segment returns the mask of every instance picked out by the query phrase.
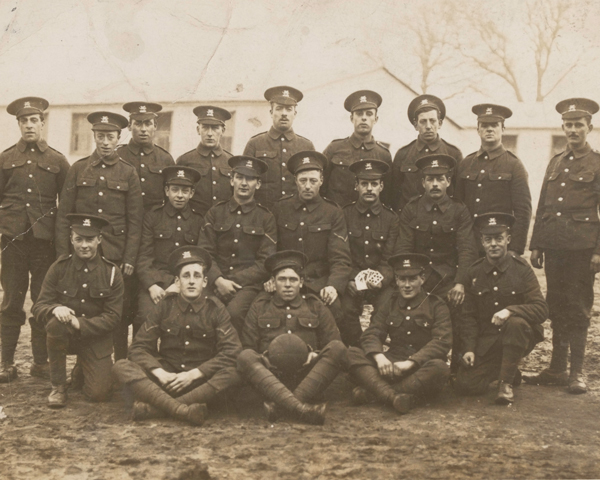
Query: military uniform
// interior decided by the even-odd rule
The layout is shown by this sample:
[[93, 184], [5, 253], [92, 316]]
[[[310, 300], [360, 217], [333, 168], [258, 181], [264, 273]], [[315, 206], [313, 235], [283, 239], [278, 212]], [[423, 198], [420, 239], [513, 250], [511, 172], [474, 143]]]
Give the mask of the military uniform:
[[[412, 401], [405, 396], [422, 399], [430, 397], [438, 393], [445, 385], [449, 376], [449, 370], [445, 361], [452, 343], [452, 330], [449, 311], [445, 303], [436, 296], [421, 291], [412, 298], [406, 300], [397, 290], [376, 312], [369, 327], [364, 331], [360, 341], [361, 348], [351, 347], [349, 351], [350, 374], [357, 382], [383, 402], [391, 404], [401, 413], [405, 413], [410, 409]], [[373, 355], [382, 354], [392, 363], [410, 360], [416, 364], [406, 374], [388, 380], [380, 376]], [[389, 261], [395, 271], [406, 270], [401, 274], [417, 274], [422, 271], [427, 261], [427, 256], [415, 254], [403, 254], [392, 257]], [[391, 341], [389, 348], [384, 354], [384, 343], [389, 335]], [[408, 400], [408, 405], [402, 405], [402, 399]]]
[[[360, 291], [357, 296], [351, 294], [348, 287], [340, 299], [346, 320], [346, 327], [349, 331], [349, 343], [357, 346], [362, 331], [359, 318], [363, 310], [363, 303], [368, 302], [375, 305], [383, 289], [389, 286], [394, 277], [393, 272], [387, 261], [393, 253], [399, 233], [399, 219], [393, 210], [381, 204], [379, 200], [371, 204], [363, 203], [360, 199], [344, 207], [343, 211], [348, 231], [349, 244], [352, 262], [349, 280], [353, 281], [359, 272], [369, 269], [377, 271], [382, 274], [381, 289]], [[383, 167], [375, 161], [371, 160], [355, 164], [353, 168], [357, 181], [361, 178], [374, 179], [381, 179], [389, 169]], [[372, 169], [379, 170], [375, 175], [367, 176]]]
[[[422, 178], [416, 163], [419, 158], [434, 154], [451, 156], [454, 160], [457, 167], [462, 160], [462, 153], [458, 148], [442, 139], [438, 136], [430, 142], [425, 142], [420, 136], [415, 140], [399, 149], [394, 157], [392, 172], [393, 192], [392, 207], [399, 213], [409, 201], [416, 196], [423, 194]], [[435, 110], [440, 121], [444, 121], [446, 114], [446, 109], [442, 100], [433, 95], [425, 94], [418, 96], [411, 101], [407, 110], [407, 115], [410, 123], [416, 125], [420, 113]], [[453, 196], [456, 180], [456, 167], [451, 174], [451, 183], [447, 192], [449, 196]]]
[[[134, 406], [133, 419], [138, 420], [167, 414], [178, 419], [197, 425], [203, 424], [206, 414], [206, 403], [223, 391], [238, 384], [240, 380], [235, 369], [235, 360], [241, 349], [239, 338], [229, 320], [229, 316], [223, 304], [217, 299], [202, 292], [196, 299], [190, 299], [180, 294], [170, 293], [154, 307], [136, 336], [130, 350], [128, 359], [118, 361], [113, 368], [114, 375], [138, 401]], [[199, 247], [185, 246], [172, 251], [168, 261], [172, 274], [178, 275], [184, 266], [195, 263], [202, 264], [204, 273], [211, 268], [210, 254]], [[161, 385], [157, 375], [152, 373], [156, 368], [176, 374], [198, 370], [201, 376], [192, 381], [190, 385], [177, 392], [169, 392], [166, 385]]]
[[[319, 298], [311, 294], [297, 296], [292, 300], [286, 301], [276, 293], [268, 298], [263, 298], [252, 305], [245, 320], [242, 336], [243, 351], [238, 358], [238, 371], [268, 398], [284, 407], [302, 414], [300, 405], [314, 399], [334, 380], [340, 370], [346, 367], [346, 349], [341, 341], [340, 333], [332, 315]], [[273, 341], [283, 335], [294, 335], [308, 346], [306, 352], [311, 351], [319, 354], [309, 364], [293, 371], [279, 369], [269, 361], [269, 349]], [[306, 257], [299, 252], [281, 251], [268, 258], [267, 268], [274, 276], [280, 269], [291, 268], [301, 271], [306, 262]], [[278, 378], [274, 378], [273, 372]]]
[[[526, 261], [520, 257], [507, 254], [496, 266], [483, 257], [469, 268], [465, 300], [462, 313], [461, 335], [464, 352], [475, 352], [475, 363], [473, 367], [461, 366], [458, 371], [456, 386], [459, 392], [466, 394], [481, 394], [486, 392], [490, 383], [500, 377], [500, 382], [513, 383], [518, 360], [530, 353], [536, 344], [544, 339], [542, 323], [547, 319], [548, 308], [541, 293], [538, 281], [533, 271]], [[501, 327], [491, 322], [494, 315], [505, 308], [512, 314]], [[506, 374], [502, 370], [502, 364], [507, 354], [511, 354], [515, 363], [514, 369], [507, 369]], [[512, 353], [511, 349], [516, 350], [516, 354]]]
[[[69, 254], [69, 227], [66, 217], [67, 213], [83, 213], [102, 216], [110, 223], [102, 232], [102, 252], [105, 257], [118, 265], [125, 264], [135, 266], [142, 233], [143, 205], [140, 180], [133, 166], [126, 162], [115, 152], [102, 158], [95, 149], [91, 155], [76, 162], [70, 168], [61, 194], [56, 225], [56, 245], [57, 255]], [[117, 358], [125, 358], [127, 347], [127, 327], [135, 320], [137, 279], [130, 276], [125, 278], [124, 310], [121, 319], [121, 328], [115, 332], [115, 354]], [[122, 116], [105, 112], [91, 113], [88, 119], [96, 126], [99, 122], [98, 114], [108, 113], [100, 117], [118, 125], [108, 124], [115, 132], [127, 124], [127, 120]]]
[[175, 163], [171, 155], [165, 150], [158, 145], [144, 146], [140, 146], [132, 140], [126, 145], [120, 145], [116, 151], [119, 156], [128, 163], [135, 167], [141, 183], [141, 193], [143, 200], [144, 210], [148, 211], [154, 207], [163, 204], [165, 198], [164, 193], [162, 172], [164, 168]]
[[[70, 165], [62, 154], [48, 146], [45, 140], [41, 139], [34, 143], [28, 143], [22, 137], [17, 143], [0, 154], [0, 202], [1, 264], [0, 277], [3, 293], [0, 320], [2, 344], [2, 365], [12, 365], [21, 327], [25, 322], [24, 302], [30, 282], [29, 277], [31, 272], [31, 296], [33, 303], [37, 300], [45, 274], [55, 259], [53, 240], [58, 196], [65, 180]], [[25, 115], [40, 114], [49, 106], [47, 101], [33, 97], [29, 97], [12, 102], [7, 110], [18, 118]], [[33, 360], [36, 365], [44, 365], [47, 361], [44, 327], [31, 320]]]
[[[78, 363], [82, 366], [84, 380], [83, 391], [87, 398], [93, 401], [107, 401], [111, 395], [112, 380], [111, 373], [113, 348], [112, 333], [119, 323], [123, 300], [123, 280], [118, 266], [101, 256], [98, 252], [92, 259], [83, 259], [74, 254], [61, 256], [50, 268], [45, 278], [40, 295], [32, 310], [38, 322], [44, 324], [47, 332], [47, 343], [50, 362], [50, 374], [53, 387], [64, 387], [66, 383], [66, 354], [76, 354]], [[104, 220], [90, 215], [76, 233], [88, 235], [98, 235]], [[79, 329], [58, 320], [54, 313], [54, 309], [61, 306], [72, 309], [80, 325]], [[74, 215], [75, 220], [86, 219], [85, 216]], [[94, 230], [96, 222], [101, 222], [100, 227]]]
[[204, 230], [200, 235], [198, 245], [206, 249], [213, 259], [213, 265], [208, 274], [209, 285], [214, 285], [215, 280], [220, 277], [236, 282], [243, 287], [231, 298], [225, 299], [232, 323], [239, 332], [242, 327], [245, 315], [254, 299], [262, 290], [262, 284], [269, 278], [264, 266], [264, 261], [268, 256], [276, 251], [277, 237], [277, 227], [272, 213], [254, 201], [241, 205], [232, 197], [226, 202], [221, 202], [210, 209], [205, 218]]

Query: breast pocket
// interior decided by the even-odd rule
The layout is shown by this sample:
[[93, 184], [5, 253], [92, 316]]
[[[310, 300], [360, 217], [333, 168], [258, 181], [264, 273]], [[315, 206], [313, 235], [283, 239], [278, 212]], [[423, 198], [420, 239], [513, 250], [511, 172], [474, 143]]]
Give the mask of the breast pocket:
[[119, 215], [125, 215], [126, 211], [126, 196], [129, 189], [129, 185], [127, 181], [107, 180], [106, 207], [105, 211]]
[[281, 319], [277, 317], [262, 317], [258, 319], [258, 326], [261, 331], [269, 332], [273, 332], [281, 327]]
[[57, 175], [60, 171], [60, 167], [49, 163], [38, 162], [36, 172], [36, 181], [39, 191], [46, 196], [53, 196], [58, 193]]

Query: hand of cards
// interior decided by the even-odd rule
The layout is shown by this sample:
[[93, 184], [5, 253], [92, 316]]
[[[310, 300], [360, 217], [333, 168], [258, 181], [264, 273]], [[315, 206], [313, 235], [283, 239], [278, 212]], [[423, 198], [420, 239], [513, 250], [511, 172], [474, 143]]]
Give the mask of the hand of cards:
[[383, 275], [379, 272], [371, 269], [367, 269], [360, 272], [356, 275], [355, 280], [357, 290], [361, 291], [363, 290], [367, 290], [368, 288], [367, 282], [376, 285], [380, 283], [383, 279]]

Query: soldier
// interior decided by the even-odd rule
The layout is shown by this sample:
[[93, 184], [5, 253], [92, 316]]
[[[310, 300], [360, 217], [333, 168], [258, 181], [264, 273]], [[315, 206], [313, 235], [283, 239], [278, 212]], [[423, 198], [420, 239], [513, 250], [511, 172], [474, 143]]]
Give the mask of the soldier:
[[154, 143], [157, 127], [158, 112], [162, 111], [162, 106], [156, 103], [144, 102], [130, 102], [123, 105], [123, 109], [130, 113], [128, 128], [133, 136], [127, 145], [119, 145], [116, 151], [119, 156], [134, 167], [140, 179], [144, 208], [145, 212], [149, 211], [152, 207], [163, 204], [165, 199], [164, 193], [162, 172], [165, 167], [174, 165], [174, 160], [168, 152]]
[[297, 113], [296, 107], [303, 97], [300, 91], [291, 87], [281, 86], [268, 88], [263, 95], [270, 104], [270, 112], [273, 124], [269, 131], [256, 135], [249, 140], [244, 150], [244, 155], [255, 157], [265, 161], [268, 166], [268, 174], [262, 178], [263, 186], [255, 200], [270, 209], [283, 196], [288, 196], [294, 194], [296, 190], [293, 174], [286, 168], [287, 162], [297, 152], [308, 150], [315, 150], [313, 143], [309, 140], [294, 133], [292, 126]]
[[[0, 310], [0, 338], [1, 346], [0, 383], [6, 383], [15, 379], [18, 373], [14, 363], [14, 357], [21, 329], [26, 317], [23, 307], [31, 275], [31, 298], [33, 302], [37, 300], [45, 274], [55, 259], [53, 243], [58, 194], [61, 190], [70, 166], [63, 155], [50, 147], [42, 137], [42, 130], [44, 126], [44, 111], [50, 106], [46, 100], [36, 97], [26, 97], [14, 101], [7, 108], [8, 113], [16, 116], [21, 133], [19, 141], [0, 155], [0, 207], [1, 261], [0, 277], [3, 293], [2, 304]], [[33, 363], [29, 372], [32, 376], [48, 378], [48, 359], [44, 326], [36, 322], [32, 316], [30, 320]]]
[[233, 156], [228, 161], [233, 173], [231, 180], [234, 195], [227, 201], [221, 202], [212, 207], [206, 215], [204, 229], [197, 244], [208, 251], [212, 259], [212, 268], [207, 272], [208, 284], [227, 307], [233, 325], [240, 333], [247, 312], [256, 296], [263, 290], [263, 283], [269, 279], [263, 263], [268, 256], [276, 251], [277, 239], [277, 227], [272, 213], [254, 200], [256, 191], [262, 186], [260, 178], [267, 170], [267, 164], [261, 160], [246, 156]]
[[[283, 198], [274, 205], [273, 213], [277, 222], [278, 242], [278, 250], [295, 250], [303, 252], [308, 258], [303, 285], [303, 293], [314, 293], [330, 308], [346, 345], [350, 342], [351, 332], [345, 331], [344, 316], [338, 296], [345, 291], [351, 270], [351, 261], [346, 224], [342, 210], [332, 201], [320, 196], [319, 190], [323, 182], [323, 170], [327, 163], [327, 159], [323, 154], [313, 151], [303, 151], [295, 154], [287, 161], [287, 168], [296, 177], [297, 193]], [[275, 290], [273, 282], [269, 282], [265, 287], [270, 293]]]
[[194, 188], [196, 193], [191, 202], [191, 206], [199, 213], [204, 216], [212, 206], [219, 202], [228, 200], [231, 196], [231, 170], [228, 164], [228, 159], [233, 155], [221, 147], [220, 141], [226, 130], [225, 122], [231, 118], [231, 114], [227, 110], [212, 106], [198, 106], [192, 111], [197, 117], [197, 131], [201, 141], [196, 148], [180, 156], [176, 161], [178, 165], [194, 167], [201, 174], [201, 178]]
[[202, 425], [207, 414], [206, 403], [225, 390], [238, 384], [240, 380], [235, 369], [235, 360], [241, 350], [240, 340], [229, 320], [229, 315], [220, 301], [214, 297], [203, 295], [207, 282], [206, 273], [211, 267], [210, 255], [200, 247], [186, 246], [177, 249], [169, 256], [169, 265], [181, 292], [168, 294], [160, 303], [155, 306], [135, 338], [130, 350], [128, 360], [119, 360], [112, 369], [119, 380], [133, 395], [136, 400], [133, 407], [133, 420], [142, 420], [166, 415], [196, 425]]
[[516, 223], [513, 215], [495, 212], [477, 216], [476, 223], [486, 255], [471, 266], [468, 273], [467, 292], [462, 314], [461, 335], [465, 353], [457, 375], [456, 386], [459, 393], [469, 395], [485, 394], [491, 381], [498, 380], [498, 389], [495, 404], [505, 405], [514, 402], [513, 386], [521, 384], [521, 375], [517, 367], [522, 358], [529, 354], [537, 343], [543, 340], [543, 324], [548, 314], [548, 307], [542, 296], [537, 279], [532, 269], [523, 258], [508, 253], [512, 225]]
[[452, 156], [440, 154], [434, 154], [419, 158], [415, 165], [421, 173], [424, 194], [414, 198], [405, 206], [400, 215], [400, 238], [396, 245], [395, 253], [418, 253], [428, 255], [432, 262], [426, 270], [426, 280], [423, 288], [428, 292], [435, 294], [447, 302], [450, 309], [453, 327], [452, 370], [455, 374], [460, 358], [460, 348], [458, 330], [460, 307], [464, 301], [467, 270], [478, 257], [473, 228], [473, 222], [466, 206], [447, 195], [447, 190], [451, 184], [451, 173], [456, 165]]
[[[531, 215], [531, 197], [528, 182], [528, 175], [521, 161], [511, 152], [506, 150], [502, 144], [502, 134], [504, 130], [504, 121], [512, 116], [512, 111], [506, 107], [490, 104], [475, 105], [471, 110], [478, 116], [477, 129], [482, 142], [480, 150], [467, 156], [457, 168], [457, 186], [454, 197], [465, 204], [474, 218], [489, 212], [501, 212], [513, 214], [516, 219], [512, 232], [510, 249], [511, 253], [522, 255], [525, 248]], [[475, 230], [476, 238], [480, 234]], [[484, 251], [480, 249], [480, 257]]]
[[170, 254], [180, 246], [196, 245], [203, 223], [203, 218], [189, 203], [195, 192], [194, 187], [198, 182], [200, 178], [199, 172], [191, 167], [177, 166], [168, 166], [163, 169], [164, 187], [164, 192], [168, 200], [164, 205], [158, 205], [144, 215], [142, 237], [138, 258], [138, 266], [137, 275], [142, 288], [139, 295], [138, 314], [133, 325], [134, 337], [152, 309], [153, 305], [157, 304], [165, 297], [167, 289], [174, 283], [175, 277], [171, 272], [167, 262]]
[[[326, 404], [308, 404], [318, 398], [346, 365], [346, 349], [341, 341], [340, 334], [330, 312], [317, 297], [311, 294], [304, 295], [300, 293], [304, 280], [304, 271], [309, 260], [303, 253], [295, 251], [281, 251], [267, 258], [265, 266], [273, 278], [276, 288], [275, 292], [268, 300], [255, 302], [247, 315], [242, 335], [243, 350], [237, 360], [238, 370], [269, 402], [264, 403], [269, 422], [277, 421], [282, 409], [307, 423], [319, 425], [324, 424]], [[291, 345], [293, 349], [282, 352], [298, 358], [299, 362], [281, 361], [276, 347], [279, 342], [283, 345]]]
[[[393, 161], [393, 193], [392, 206], [397, 211], [401, 211], [409, 200], [415, 196], [423, 193], [421, 178], [415, 163], [418, 158], [432, 154], [443, 154], [452, 156], [457, 166], [462, 161], [462, 154], [458, 148], [441, 139], [438, 132], [442, 126], [446, 113], [446, 109], [442, 100], [432, 95], [425, 94], [417, 96], [408, 106], [408, 117], [418, 134], [418, 138], [397, 151]], [[456, 170], [451, 175], [452, 180], [456, 178]], [[449, 188], [449, 195], [453, 195], [453, 188]]]
[[[355, 404], [369, 403], [372, 394], [379, 401], [394, 408], [399, 414], [407, 413], [415, 405], [436, 395], [447, 382], [450, 373], [445, 361], [452, 342], [452, 331], [448, 307], [438, 296], [427, 294], [422, 288], [425, 278], [425, 269], [429, 262], [429, 257], [419, 254], [398, 254], [387, 260], [394, 271], [397, 290], [376, 312], [370, 325], [361, 336], [361, 348], [351, 347], [348, 354], [351, 378], [360, 385], [354, 388], [352, 395]], [[390, 348], [384, 353], [383, 347], [388, 334], [391, 340]]]
[[336, 202], [339, 206], [343, 207], [358, 199], [355, 186], [356, 178], [349, 168], [354, 163], [365, 158], [381, 160], [389, 165], [389, 171], [382, 180], [388, 187], [381, 195], [381, 202], [391, 207], [392, 193], [392, 180], [391, 173], [392, 159], [389, 150], [380, 143], [375, 141], [371, 131], [378, 120], [378, 109], [382, 102], [381, 96], [375, 92], [367, 90], [361, 90], [349, 95], [344, 103], [344, 108], [351, 113], [350, 118], [355, 130], [350, 137], [334, 140], [326, 148], [323, 153], [328, 159], [328, 165], [324, 172], [324, 184], [321, 190], [322, 195]]
[[[595, 275], [600, 269], [600, 227], [598, 213], [600, 185], [600, 153], [587, 143], [587, 136], [592, 130], [592, 115], [599, 110], [598, 103], [581, 97], [560, 101], [555, 108], [562, 116], [562, 128], [567, 138], [567, 147], [565, 151], [553, 157], [548, 166], [542, 187], [530, 245], [532, 265], [536, 268], [545, 267], [547, 282], [547, 300], [550, 310], [553, 349], [550, 366], [535, 377], [527, 379], [528, 383], [568, 385], [568, 391], [575, 394], [587, 392], [582, 373], [587, 335], [594, 299], [594, 285]], [[567, 374], [567, 357], [570, 346], [570, 375]]]
[[83, 392], [91, 402], [109, 401], [112, 385], [112, 332], [119, 323], [123, 299], [123, 279], [118, 267], [99, 254], [98, 248], [102, 241], [101, 230], [109, 224], [104, 218], [82, 214], [67, 214], [71, 230], [70, 239], [75, 254], [61, 256], [50, 268], [45, 278], [40, 295], [32, 310], [37, 320], [46, 326], [47, 344], [50, 361], [50, 376], [53, 388], [46, 402], [50, 408], [63, 408], [67, 402], [66, 379], [66, 354], [75, 354], [83, 372]]
[[[390, 169], [386, 162], [370, 159], [357, 161], [348, 168], [355, 176], [355, 188], [358, 192], [358, 200], [344, 207], [343, 211], [347, 226], [352, 265], [349, 282], [341, 299], [341, 303], [345, 319], [345, 328], [348, 332], [348, 344], [357, 346], [362, 332], [360, 321], [364, 303], [376, 304], [380, 293], [393, 281], [393, 272], [387, 261], [392, 254], [399, 234], [399, 221], [395, 212], [381, 203], [380, 197], [384, 187], [384, 177]], [[370, 278], [366, 278], [362, 289], [358, 289], [355, 279], [358, 274], [368, 270], [377, 271], [383, 278], [376, 283]]]
[[125, 358], [127, 353], [128, 324], [133, 323], [135, 317], [130, 316], [136, 309], [128, 304], [136, 299], [134, 295], [136, 282], [132, 279], [142, 232], [143, 204], [139, 178], [134, 167], [122, 159], [115, 151], [122, 129], [128, 125], [127, 119], [119, 114], [101, 111], [89, 114], [87, 118], [92, 125], [96, 149], [91, 155], [76, 162], [70, 168], [61, 194], [56, 227], [56, 248], [59, 255], [68, 254], [69, 223], [66, 217], [67, 213], [101, 214], [110, 224], [103, 229], [102, 253], [107, 259], [121, 267], [123, 275], [125, 291], [120, 325], [114, 332], [115, 359]]

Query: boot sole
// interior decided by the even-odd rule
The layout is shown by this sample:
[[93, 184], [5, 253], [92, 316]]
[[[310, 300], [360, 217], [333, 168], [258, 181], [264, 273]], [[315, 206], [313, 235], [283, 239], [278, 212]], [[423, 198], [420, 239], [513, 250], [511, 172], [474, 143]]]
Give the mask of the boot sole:
[[186, 421], [192, 425], [199, 426], [203, 425], [206, 419], [208, 414], [208, 410], [206, 404], [195, 404], [198, 406], [193, 405], [189, 406], [189, 412], [187, 416]]
[[405, 414], [409, 413], [412, 408], [413, 402], [410, 396], [405, 394], [398, 394], [394, 399], [393, 403], [393, 407], [397, 412], [401, 414]]

